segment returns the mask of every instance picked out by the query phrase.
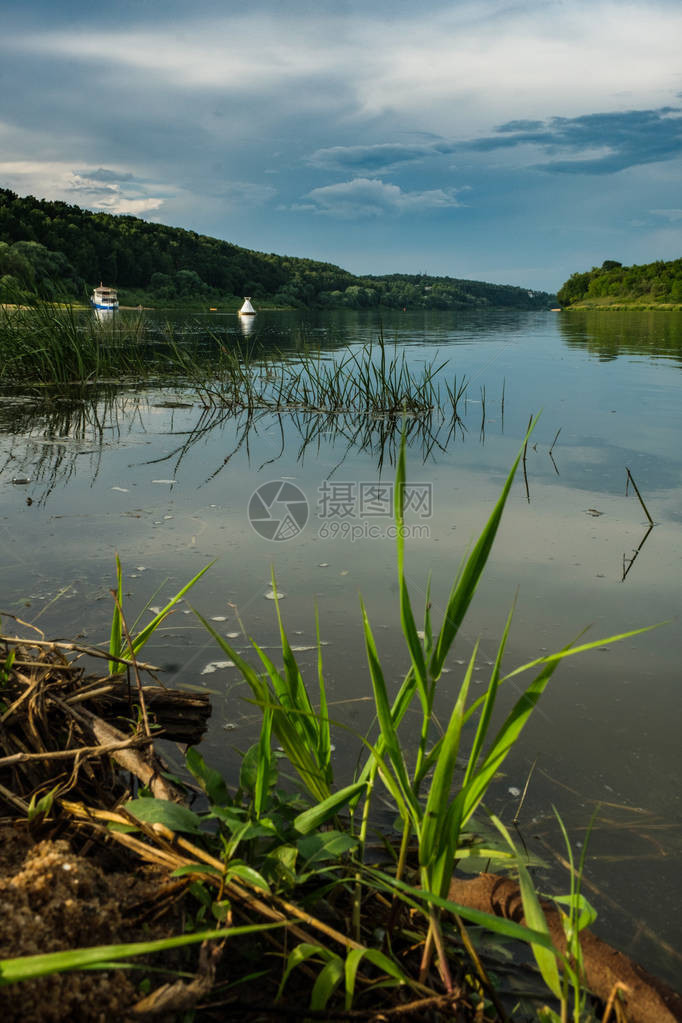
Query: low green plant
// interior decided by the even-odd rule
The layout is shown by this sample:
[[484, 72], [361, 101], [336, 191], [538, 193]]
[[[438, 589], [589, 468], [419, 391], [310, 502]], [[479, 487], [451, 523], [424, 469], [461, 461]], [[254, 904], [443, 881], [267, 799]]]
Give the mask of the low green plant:
[[116, 571], [116, 588], [112, 593], [114, 597], [114, 610], [112, 616], [108, 651], [111, 658], [109, 662], [109, 673], [113, 675], [125, 671], [125, 665], [121, 662], [120, 658], [131, 659], [136, 658], [138, 653], [171, 612], [173, 608], [210, 568], [214, 562], [210, 562], [203, 568], [171, 598], [161, 610], [157, 612], [148, 624], [134, 635], [132, 634], [144, 613], [149, 607], [156, 594], [151, 596], [129, 630], [126, 625], [123, 612], [122, 569], [118, 553], [115, 557]]

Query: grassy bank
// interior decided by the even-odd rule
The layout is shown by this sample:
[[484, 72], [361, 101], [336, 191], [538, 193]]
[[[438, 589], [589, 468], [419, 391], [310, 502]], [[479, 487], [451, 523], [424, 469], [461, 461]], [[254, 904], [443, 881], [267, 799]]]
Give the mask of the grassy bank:
[[649, 311], [653, 310], [670, 311], [682, 311], [682, 303], [660, 302], [644, 298], [638, 301], [626, 301], [603, 299], [598, 299], [576, 302], [563, 308], [562, 311], [580, 310]]

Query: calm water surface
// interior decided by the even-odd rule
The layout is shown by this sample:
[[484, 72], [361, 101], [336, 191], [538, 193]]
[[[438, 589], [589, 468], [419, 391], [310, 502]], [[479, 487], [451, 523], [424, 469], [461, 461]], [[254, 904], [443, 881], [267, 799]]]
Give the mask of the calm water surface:
[[[517, 587], [517, 608], [505, 663], [510, 668], [573, 640], [586, 625], [591, 639], [669, 619], [662, 629], [564, 662], [491, 793], [490, 804], [510, 824], [534, 764], [520, 820], [521, 839], [549, 863], [540, 885], [568, 887], [547, 846], [561, 852], [551, 806], [558, 807], [575, 842], [581, 841], [595, 806], [600, 805], [586, 863], [603, 934], [673, 982], [682, 974], [682, 898], [680, 892], [680, 606], [682, 594], [682, 317], [672, 313], [446, 313], [377, 315], [349, 312], [322, 315], [262, 314], [246, 326], [229, 316], [176, 318], [177, 337], [193, 339], [209, 328], [227, 343], [249, 339], [292, 361], [303, 346], [319, 346], [330, 359], [345, 347], [376, 341], [380, 331], [416, 367], [436, 359], [447, 364], [441, 379], [470, 381], [458, 428], [435, 415], [426, 431], [413, 422], [407, 477], [430, 502], [411, 512], [408, 567], [413, 603], [422, 607], [429, 573], [436, 623], [463, 555], [487, 518], [533, 413], [543, 412], [527, 451], [526, 474], [517, 477], [492, 557], [440, 686], [438, 713], [448, 714], [473, 643], [481, 639], [479, 680], [482, 685]], [[357, 421], [263, 415], [247, 431], [244, 418], [207, 414], [190, 389], [125, 392], [95, 407], [58, 405], [49, 413], [14, 395], [0, 402], [3, 609], [35, 623], [49, 636], [106, 641], [115, 551], [123, 563], [128, 618], [168, 597], [209, 560], [218, 559], [190, 600], [227, 635], [245, 629], [266, 647], [278, 643], [269, 576], [274, 565], [286, 624], [312, 681], [315, 677], [314, 608], [319, 607], [329, 694], [336, 722], [337, 779], [350, 776], [370, 714], [358, 595], [366, 602], [388, 678], [397, 684], [409, 663], [399, 634], [394, 546], [382, 500], [392, 482], [394, 445], [382, 420], [370, 422], [357, 437]], [[234, 668], [207, 669], [222, 656], [183, 604], [145, 654], [165, 667], [169, 684], [207, 687], [215, 697], [205, 756], [230, 774], [255, 734], [256, 718]], [[285, 478], [303, 491], [310, 511], [305, 528], [286, 542], [267, 542], [250, 525], [246, 508], [256, 487]], [[656, 525], [650, 532], [643, 509], [625, 479], [629, 467]], [[501, 701], [507, 709], [516, 694], [510, 689]]]

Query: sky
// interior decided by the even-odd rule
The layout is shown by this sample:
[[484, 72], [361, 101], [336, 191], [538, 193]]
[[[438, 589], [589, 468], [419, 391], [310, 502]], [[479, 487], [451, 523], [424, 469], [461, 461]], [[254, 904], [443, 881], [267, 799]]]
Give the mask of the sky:
[[330, 261], [358, 274], [429, 273], [554, 291], [572, 274], [614, 258], [627, 265], [682, 257], [682, 3], [678, 0], [450, 0], [409, 0], [255, 0], [247, 5], [224, 0], [130, 0], [99, 6], [77, 0], [0, 0], [0, 188], [186, 228], [259, 250]]

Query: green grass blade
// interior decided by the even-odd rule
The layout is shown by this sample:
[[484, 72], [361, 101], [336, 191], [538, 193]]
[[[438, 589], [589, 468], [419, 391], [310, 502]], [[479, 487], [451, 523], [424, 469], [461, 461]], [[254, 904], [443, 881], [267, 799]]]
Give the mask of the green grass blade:
[[320, 768], [324, 771], [327, 782], [330, 786], [334, 777], [331, 763], [331, 735], [323, 667], [322, 646], [320, 635], [319, 618], [317, 605], [315, 609], [318, 685], [320, 706], [318, 718], [318, 739], [317, 758]]
[[213, 627], [195, 608], [190, 608], [216, 642], [240, 670], [245, 680], [250, 686], [257, 700], [262, 704], [266, 704], [269, 699], [269, 690], [263, 679], [259, 676], [248, 662], [244, 660], [241, 656]]
[[405, 551], [404, 526], [404, 491], [406, 479], [405, 457], [406, 435], [403, 427], [395, 479], [394, 500], [394, 514], [396, 526], [396, 542], [401, 624], [414, 670], [417, 687], [425, 716], [430, 713], [430, 706], [426, 666], [423, 647], [418, 635], [410, 600], [404, 571]]
[[533, 660], [513, 670], [501, 678], [500, 683], [505, 682], [518, 675], [539, 665], [556, 662], [568, 657], [630, 638], [671, 623], [667, 620], [661, 622], [606, 637], [576, 646], [571, 644], [554, 654], [544, 656]]
[[366, 650], [382, 742], [394, 771], [396, 779], [400, 787], [404, 801], [415, 808], [415, 801], [411, 789], [402, 749], [393, 721], [384, 677], [371, 628], [364, 605], [361, 601]]
[[419, 844], [419, 861], [421, 866], [428, 866], [438, 857], [444, 844], [451, 838], [456, 846], [457, 836], [449, 835], [446, 823], [449, 818], [450, 797], [460, 740], [464, 709], [478, 650], [477, 643], [473, 652], [444, 736], [426, 803]]
[[265, 812], [269, 797], [271, 778], [271, 738], [273, 718], [273, 710], [267, 706], [263, 711], [258, 748], [256, 782], [254, 792], [254, 808], [257, 819], [261, 817]]
[[360, 795], [366, 787], [366, 782], [356, 782], [336, 792], [314, 806], [298, 815], [294, 820], [294, 826], [299, 833], [306, 834], [317, 829], [335, 815], [354, 798]]
[[144, 942], [100, 946], [20, 957], [0, 960], [0, 986], [51, 974], [82, 968], [87, 968], [133, 956], [149, 954], [209, 940], [221, 940], [287, 925], [288, 921], [279, 921], [275, 923], [252, 925], [195, 932], [170, 938]]
[[315, 747], [311, 747], [308, 741], [309, 733], [301, 726], [301, 720], [315, 712], [304, 710], [299, 710], [290, 706], [288, 685], [265, 652], [252, 640], [253, 645], [267, 670], [275, 690], [274, 698], [277, 702], [270, 704], [269, 698], [261, 703], [261, 708], [271, 705], [274, 712], [273, 721], [273, 730], [279, 739], [288, 758], [299, 774], [315, 800], [324, 800], [331, 794], [325, 771], [320, 768]]
[[382, 883], [388, 891], [395, 892], [411, 905], [421, 908], [421, 904], [425, 903], [455, 913], [474, 924], [478, 925], [493, 933], [529, 944], [536, 943], [552, 950], [554, 949], [551, 939], [544, 933], [506, 919], [472, 908], [464, 906], [421, 888], [411, 886], [375, 868], [365, 867], [365, 871], [377, 882]]
[[[533, 668], [541, 665], [557, 663], [568, 657], [632, 637], [653, 630], [670, 622], [664, 621], [652, 625], [603, 638], [576, 646], [571, 643], [555, 654], [545, 655], [519, 666], [500, 678], [499, 685], [504, 683]], [[487, 695], [486, 693], [470, 705], [465, 714], [465, 723], [469, 720], [485, 702]], [[587, 630], [582, 630], [581, 635]]]
[[[118, 552], [115, 556], [116, 570], [116, 590], [117, 602], [115, 602], [113, 611], [109, 647], [109, 653], [117, 657], [122, 656], [122, 623], [121, 619], [122, 595], [122, 570]], [[113, 675], [122, 671], [124, 667], [118, 662], [109, 660], [108, 665], [109, 674]]]
[[[272, 695], [266, 682], [212, 626], [196, 609], [192, 608], [195, 614], [218, 644], [239, 669], [254, 694], [256, 701], [264, 713], [267, 707], [273, 711], [272, 729], [278, 738], [289, 760], [315, 800], [322, 801], [330, 795], [329, 785], [317, 762], [303, 741], [301, 732], [296, 726], [299, 715], [285, 710], [282, 706], [272, 702]], [[279, 677], [281, 685], [285, 685], [274, 665], [260, 647], [254, 641], [253, 645], [272, 678]]]
[[317, 718], [314, 712], [297, 662], [288, 640], [282, 619], [277, 591], [274, 567], [271, 572], [272, 585], [276, 612], [279, 629], [287, 686], [288, 700], [291, 707], [302, 712], [298, 720], [305, 734], [306, 742], [311, 750], [317, 750], [318, 742]]
[[339, 956], [335, 956], [323, 967], [314, 984], [310, 1001], [310, 1009], [314, 1011], [323, 1011], [326, 1007], [329, 1000], [345, 976], [345, 968], [343, 960]]
[[155, 630], [166, 618], [175, 604], [189, 591], [212, 566], [215, 562], [215, 560], [205, 566], [187, 583], [178, 592], [139, 634], [132, 639], [133, 654], [137, 655], [138, 652], [151, 636]]
[[[508, 843], [515, 854], [525, 919], [528, 927], [544, 934], [551, 940], [547, 921], [529, 873], [519, 854], [507, 829], [495, 816], [491, 814], [491, 819]], [[561, 985], [555, 952], [542, 945], [531, 941], [531, 948], [544, 981], [555, 996], [560, 1000], [562, 999]]]
[[[413, 699], [416, 688], [416, 683], [413, 668], [410, 668], [394, 700], [390, 712], [394, 730], [398, 728]], [[373, 770], [374, 752], [364, 766], [358, 780], [366, 780], [368, 775]], [[381, 757], [385, 751], [385, 741], [380, 733], [376, 743], [376, 751]]]
[[275, 1002], [278, 1002], [282, 994], [287, 981], [292, 971], [298, 966], [313, 956], [318, 955], [326, 959], [331, 955], [327, 949], [322, 946], [306, 942], [302, 942], [292, 950], [287, 959], [287, 963], [276, 995]]
[[462, 786], [466, 790], [474, 773], [477, 762], [488, 732], [499, 684], [501, 663], [510, 629], [516, 602], [515, 598], [504, 628], [503, 634], [501, 638], [486, 694], [482, 712], [478, 723], [477, 730], [473, 745], [468, 758], [467, 768]]
[[367, 959], [394, 980], [402, 984], [410, 983], [401, 969], [388, 956], [376, 949], [366, 948], [351, 949], [346, 956], [345, 969], [345, 1010], [350, 1011], [352, 1006], [358, 969], [363, 959]]
[[516, 703], [500, 729], [481, 765], [467, 787], [463, 817], [465, 823], [471, 816], [483, 797], [492, 779], [501, 766], [514, 745], [556, 668], [559, 661], [544, 666], [544, 670], [536, 677]]
[[[431, 661], [430, 669], [432, 677], [438, 678], [445, 660], [476, 590], [480, 578], [491, 551], [504, 509], [523, 450], [523, 447], [517, 456], [509, 473], [500, 496], [480, 536], [450, 593], [442, 626]], [[537, 421], [536, 416], [526, 436], [525, 444]]]

